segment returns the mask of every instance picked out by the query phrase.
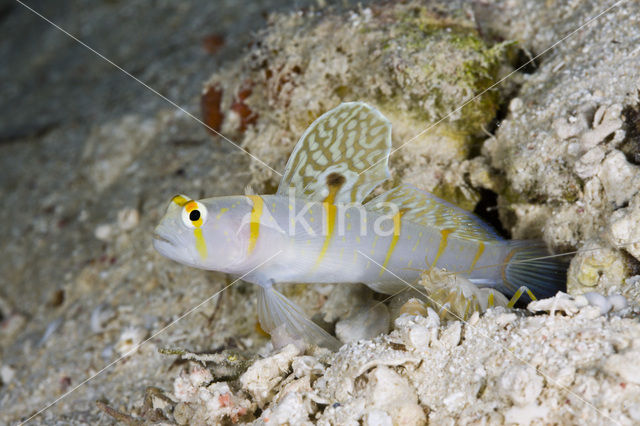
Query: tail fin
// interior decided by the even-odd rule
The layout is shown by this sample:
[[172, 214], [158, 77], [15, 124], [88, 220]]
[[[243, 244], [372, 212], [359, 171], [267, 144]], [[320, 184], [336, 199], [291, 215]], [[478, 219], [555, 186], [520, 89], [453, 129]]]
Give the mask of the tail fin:
[[[258, 285], [258, 312], [260, 324], [262, 328], [274, 337], [274, 332], [284, 333], [290, 340], [301, 340], [329, 348], [335, 351], [341, 346], [340, 342], [308, 318], [306, 316], [300, 307], [280, 293], [270, 285], [266, 287]], [[275, 341], [273, 346], [277, 346]]]
[[[508, 241], [512, 249], [505, 259], [506, 264], [502, 268], [503, 284], [496, 288], [512, 297], [521, 286], [527, 287], [536, 298], [545, 298], [554, 296], [559, 291], [566, 291], [566, 282], [568, 263], [565, 257], [553, 257], [542, 241]], [[530, 298], [526, 297], [525, 302]]]

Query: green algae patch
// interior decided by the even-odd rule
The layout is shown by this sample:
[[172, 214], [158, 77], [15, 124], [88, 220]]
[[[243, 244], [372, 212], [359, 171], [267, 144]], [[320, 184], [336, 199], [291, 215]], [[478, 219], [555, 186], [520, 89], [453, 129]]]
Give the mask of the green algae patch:
[[[425, 5], [416, 1], [403, 4], [383, 4], [344, 13], [330, 11], [271, 15], [269, 28], [260, 34], [253, 48], [242, 58], [230, 64], [212, 76], [206, 87], [222, 88], [221, 112], [223, 116], [222, 133], [240, 141], [243, 147], [278, 171], [282, 171], [293, 146], [309, 123], [326, 111], [345, 101], [364, 101], [376, 107], [392, 121], [395, 147], [400, 148], [389, 160], [393, 174], [430, 191], [440, 188], [439, 193], [445, 198], [472, 209], [477, 201], [477, 192], [463, 179], [467, 163], [502, 103], [502, 91], [490, 87], [506, 72], [511, 70], [507, 56], [508, 43], [491, 44], [481, 37], [474, 23], [464, 16], [454, 4], [435, 2]], [[252, 186], [257, 190], [277, 186], [280, 177], [258, 163], [251, 164]]]
[[[389, 49], [404, 50], [404, 57], [411, 59], [404, 64], [403, 72], [417, 76], [422, 72], [421, 84], [422, 98], [434, 98], [434, 108], [422, 110], [420, 118], [427, 120], [437, 120], [451, 114], [452, 118], [447, 120], [471, 134], [477, 133], [493, 119], [500, 105], [500, 93], [496, 90], [489, 90], [499, 79], [500, 67], [506, 63], [511, 42], [506, 42], [490, 45], [481, 38], [476, 28], [468, 21], [460, 17], [450, 17], [437, 14], [424, 5], [398, 13], [397, 30], [389, 32], [392, 38], [385, 42]], [[419, 72], [413, 72], [412, 67], [417, 67]]]

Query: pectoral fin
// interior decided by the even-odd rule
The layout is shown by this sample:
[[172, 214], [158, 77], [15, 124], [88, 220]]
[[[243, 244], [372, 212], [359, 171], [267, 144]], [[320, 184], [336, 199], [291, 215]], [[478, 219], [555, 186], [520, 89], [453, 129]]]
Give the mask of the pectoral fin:
[[258, 314], [261, 328], [273, 336], [274, 331], [278, 330], [279, 333], [285, 333], [291, 341], [302, 340], [316, 345], [323, 346], [335, 351], [341, 346], [340, 342], [308, 318], [306, 316], [300, 307], [280, 293], [276, 289], [269, 285], [264, 287], [259, 284], [258, 297]]

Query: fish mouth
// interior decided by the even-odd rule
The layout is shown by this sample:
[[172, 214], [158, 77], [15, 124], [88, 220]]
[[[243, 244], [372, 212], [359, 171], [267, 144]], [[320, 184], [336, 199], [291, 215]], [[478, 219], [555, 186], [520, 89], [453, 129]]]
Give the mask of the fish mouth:
[[173, 242], [164, 236], [158, 233], [159, 232], [154, 232], [152, 236], [152, 238], [154, 241], [155, 242], [159, 242], [168, 244], [172, 246], [175, 246], [174, 242]]

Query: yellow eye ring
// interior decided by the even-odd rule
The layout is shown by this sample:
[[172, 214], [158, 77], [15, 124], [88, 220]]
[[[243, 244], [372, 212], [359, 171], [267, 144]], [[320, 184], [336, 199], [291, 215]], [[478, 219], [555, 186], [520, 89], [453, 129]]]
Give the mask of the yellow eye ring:
[[182, 211], [182, 220], [185, 225], [189, 228], [193, 229], [200, 228], [205, 222], [207, 218], [207, 210], [205, 206], [201, 203], [192, 200], [186, 203]]

